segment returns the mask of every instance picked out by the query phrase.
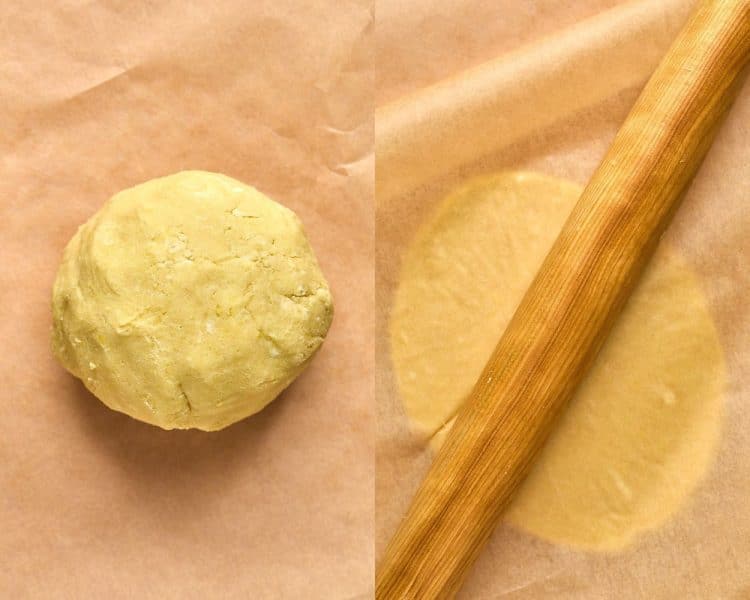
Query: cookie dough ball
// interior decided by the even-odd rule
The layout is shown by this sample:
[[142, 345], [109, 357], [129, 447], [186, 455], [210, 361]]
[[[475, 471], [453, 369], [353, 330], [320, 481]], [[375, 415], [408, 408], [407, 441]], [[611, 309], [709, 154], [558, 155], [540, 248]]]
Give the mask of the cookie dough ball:
[[118, 193], [74, 235], [66, 248], [53, 290], [53, 351], [66, 369], [81, 379], [88, 389], [111, 408], [166, 429], [178, 428], [221, 429], [262, 409], [300, 374], [322, 343], [332, 320], [332, 296], [296, 214], [243, 183], [222, 175], [194, 170], [156, 179]]

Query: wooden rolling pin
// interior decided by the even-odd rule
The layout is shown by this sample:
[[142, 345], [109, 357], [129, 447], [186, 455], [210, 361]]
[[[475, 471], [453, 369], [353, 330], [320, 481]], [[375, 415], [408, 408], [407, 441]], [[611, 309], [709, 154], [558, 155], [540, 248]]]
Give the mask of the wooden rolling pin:
[[480, 377], [379, 564], [376, 577], [377, 600], [428, 600], [453, 596], [523, 480], [560, 413], [596, 355], [710, 145], [718, 125], [740, 86], [742, 72], [750, 55], [750, 0], [703, 0], [651, 78], [579, 200]]

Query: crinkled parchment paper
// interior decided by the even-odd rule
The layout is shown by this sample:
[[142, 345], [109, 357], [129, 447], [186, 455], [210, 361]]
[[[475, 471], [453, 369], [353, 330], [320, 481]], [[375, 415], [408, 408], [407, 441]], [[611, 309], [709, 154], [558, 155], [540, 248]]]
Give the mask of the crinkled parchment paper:
[[[411, 430], [398, 397], [389, 356], [387, 325], [402, 254], [420, 224], [446, 192], [468, 177], [508, 169], [529, 169], [585, 183], [592, 174], [644, 84], [690, 12], [692, 0], [616, 2], [597, 0], [580, 2], [541, 0], [485, 2], [478, 0], [382, 0], [378, 10], [378, 108], [376, 114], [376, 341], [377, 465], [376, 488], [376, 555], [380, 555], [407, 507], [433, 455]], [[666, 236], [699, 275], [723, 344], [729, 373], [722, 438], [715, 462], [687, 503], [668, 523], [619, 553], [584, 552], [550, 544], [501, 523], [480, 557], [459, 597], [468, 599], [525, 598], [638, 598], [661, 599], [750, 598], [750, 406], [750, 333], [746, 310], [750, 290], [750, 85], [745, 85]]]
[[[0, 491], [0, 598], [291, 598], [338, 599], [370, 597], [372, 586], [373, 401], [372, 296], [372, 8], [370, 0], [163, 2], [108, 0], [12, 1], [0, 5], [0, 341]], [[299, 213], [335, 296], [336, 314], [328, 339], [306, 373], [283, 396], [259, 414], [218, 433], [163, 431], [107, 409], [54, 361], [49, 350], [51, 285], [64, 245], [76, 230], [114, 192], [142, 181], [188, 168], [219, 171], [249, 183]]]

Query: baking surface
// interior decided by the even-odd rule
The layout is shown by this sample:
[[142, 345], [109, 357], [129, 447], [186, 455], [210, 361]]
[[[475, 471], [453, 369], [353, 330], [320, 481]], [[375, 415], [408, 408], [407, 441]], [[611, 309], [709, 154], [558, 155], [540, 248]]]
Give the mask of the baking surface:
[[[369, 1], [271, 2], [134, 2], [69, 0], [62, 2], [11, 2], [0, 7], [3, 35], [0, 44], [0, 171], [0, 301], [1, 373], [0, 502], [0, 598], [370, 598], [373, 568], [372, 529], [373, 451], [372, 352], [372, 98], [371, 9]], [[148, 179], [189, 168], [222, 172], [251, 184], [299, 214], [335, 297], [336, 315], [326, 343], [303, 376], [266, 410], [221, 432], [163, 431], [105, 408], [53, 360], [50, 350], [50, 289], [64, 246], [78, 227], [115, 192]]]
[[[496, 34], [481, 47], [470, 32], [485, 29], [487, 2], [414, 2], [408, 22], [379, 10], [377, 34], [379, 49], [380, 104], [376, 113], [377, 196], [376, 209], [376, 400], [377, 408], [376, 555], [380, 557], [433, 457], [428, 447], [409, 423], [400, 400], [388, 348], [389, 318], [404, 250], [446, 194], [471, 177], [511, 169], [532, 170], [586, 184], [651, 73], [689, 13], [692, 0], [640, 1], [621, 3], [527, 1], [505, 7], [522, 15], [487, 24]], [[726, 358], [728, 383], [717, 458], [699, 485], [673, 519], [620, 552], [588, 552], [546, 542], [501, 523], [484, 550], [458, 598], [475, 600], [539, 598], [570, 599], [622, 597], [667, 599], [742, 598], [750, 597], [750, 512], [746, 509], [750, 490], [750, 413], [746, 408], [750, 379], [750, 332], [746, 323], [746, 300], [750, 292], [750, 239], [746, 233], [750, 225], [748, 162], [750, 150], [750, 86], [746, 83], [665, 237], [698, 276]], [[462, 24], [452, 35], [428, 36], [433, 27], [420, 7], [443, 6], [442, 22]], [[436, 68], [432, 74], [421, 73], [418, 65], [436, 62], [451, 55], [451, 69]], [[531, 15], [524, 33], [502, 29], [522, 20]], [[579, 16], [573, 21], [561, 16], [569, 9]], [[514, 44], [496, 42], [507, 34]]]

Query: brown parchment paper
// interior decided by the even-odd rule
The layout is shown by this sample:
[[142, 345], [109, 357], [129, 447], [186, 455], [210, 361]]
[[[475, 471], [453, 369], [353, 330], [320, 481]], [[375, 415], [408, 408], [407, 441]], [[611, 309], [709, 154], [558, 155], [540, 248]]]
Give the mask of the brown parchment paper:
[[[376, 556], [381, 555], [433, 457], [425, 444], [412, 433], [400, 403], [389, 357], [387, 321], [403, 251], [417, 228], [446, 192], [467, 177], [507, 169], [531, 169], [586, 184], [645, 82], [688, 15], [692, 0], [615, 2], [485, 1], [415, 0], [405, 3], [388, 0], [378, 12], [378, 68], [380, 105], [376, 112], [376, 401], [377, 405]], [[458, 597], [467, 599], [546, 598], [750, 599], [750, 381], [750, 328], [746, 314], [750, 283], [750, 85], [745, 85], [666, 236], [699, 274], [720, 334], [729, 370], [722, 438], [715, 463], [682, 509], [664, 526], [640, 538], [619, 554], [587, 552], [556, 546], [500, 523]]]
[[[345, 599], [372, 596], [373, 400], [372, 295], [372, 8], [368, 0], [167, 1], [4, 1], [0, 6], [0, 269], [0, 598], [178, 598]], [[163, 431], [107, 409], [55, 363], [49, 350], [51, 285], [64, 245], [74, 232], [114, 192], [144, 180], [188, 168], [219, 171], [252, 184], [299, 213], [334, 294], [337, 311], [328, 339], [306, 373], [263, 412], [220, 432]]]

